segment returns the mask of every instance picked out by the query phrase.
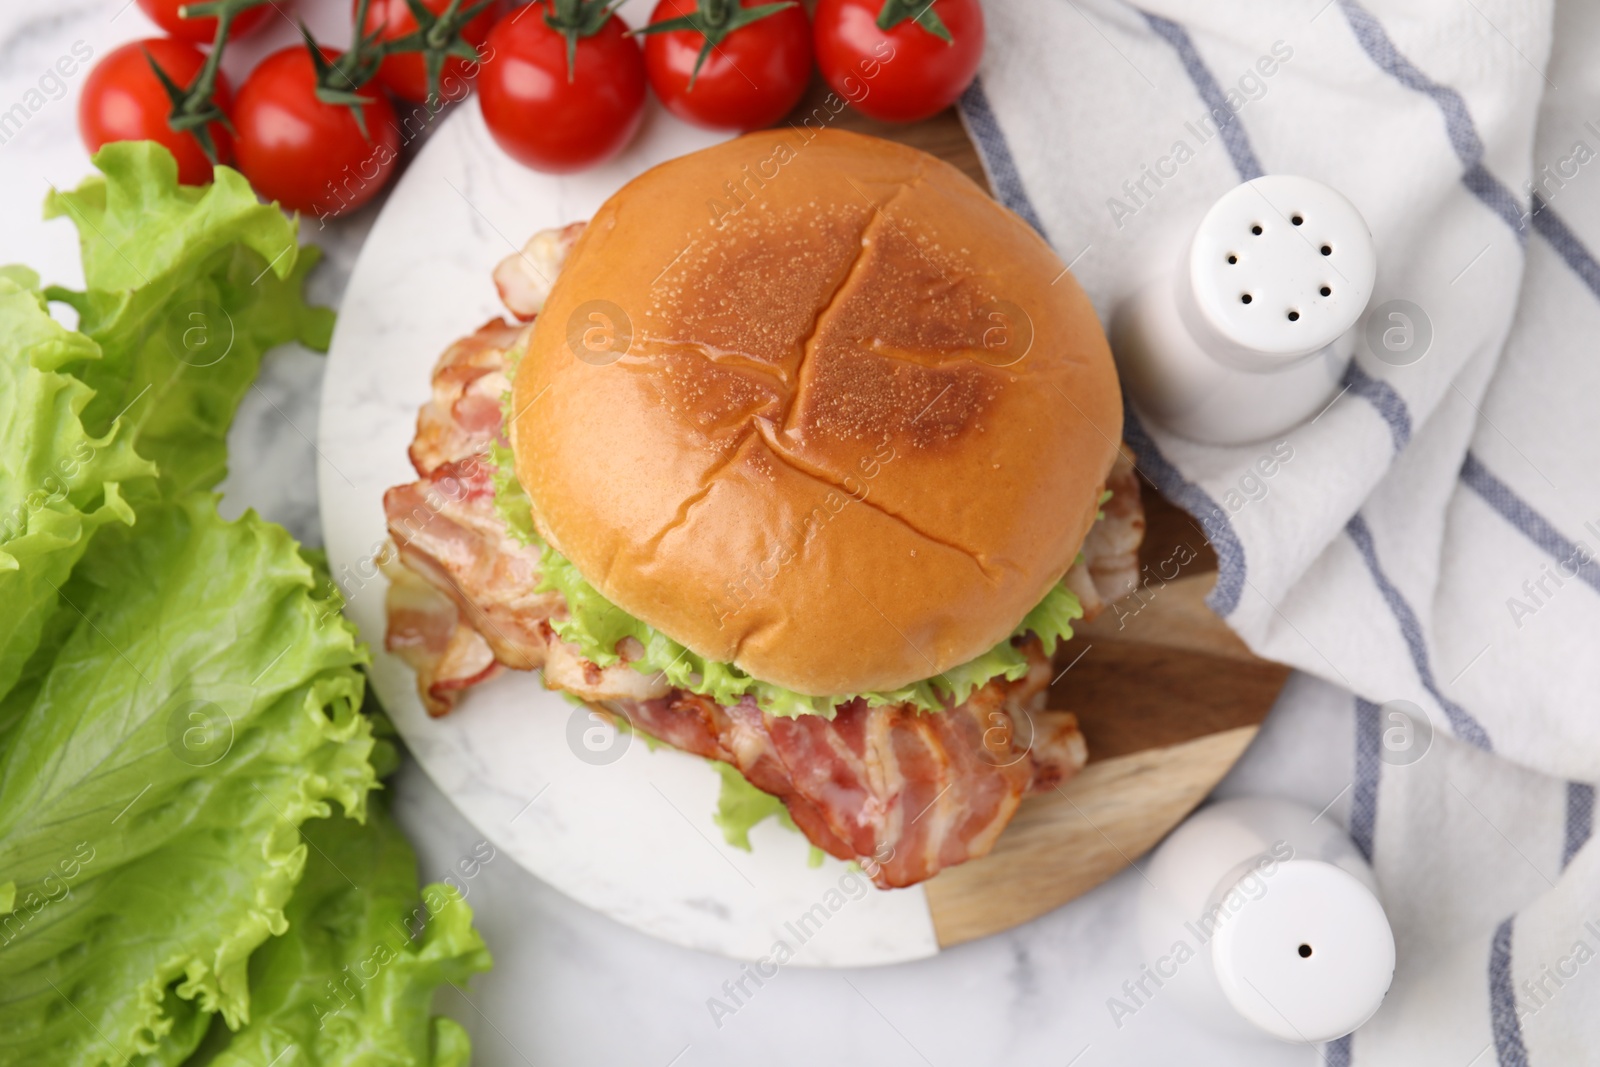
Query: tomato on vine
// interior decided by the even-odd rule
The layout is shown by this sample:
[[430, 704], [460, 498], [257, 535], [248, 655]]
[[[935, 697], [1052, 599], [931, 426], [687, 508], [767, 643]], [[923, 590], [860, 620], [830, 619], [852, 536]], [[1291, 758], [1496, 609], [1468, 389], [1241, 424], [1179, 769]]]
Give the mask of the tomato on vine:
[[[130, 42], [105, 55], [87, 77], [78, 105], [78, 124], [84, 145], [91, 154], [108, 142], [131, 140], [154, 140], [170, 150], [178, 162], [179, 181], [192, 186], [210, 181], [214, 162], [226, 163], [232, 158], [232, 140], [226, 128], [218, 121], [204, 128], [212, 143], [211, 159], [193, 130], [173, 130], [168, 119], [174, 106], [161, 77], [154, 72], [159, 69], [170, 83], [186, 90], [194, 85], [206, 64], [205, 56], [191, 45], [163, 38]], [[231, 91], [225, 77], [217, 73], [213, 92], [220, 107], [227, 108]]]
[[[210, 44], [215, 38], [218, 22], [216, 15], [196, 14], [192, 9], [204, 6], [192, 0], [138, 0], [139, 8], [170, 37], [193, 44]], [[272, 13], [272, 6], [257, 6], [244, 11], [233, 21], [232, 34], [235, 38], [248, 35], [261, 26]], [[275, 6], [280, 10], [286, 10], [292, 0], [275, 0]]]
[[984, 22], [980, 0], [819, 0], [813, 20], [818, 67], [828, 84], [865, 114], [886, 121], [909, 122], [929, 117], [954, 103], [975, 77], [984, 46]]
[[645, 64], [652, 87], [666, 108], [682, 119], [707, 128], [746, 131], [772, 125], [795, 107], [809, 84], [812, 60], [811, 27], [803, 9], [795, 2], [760, 3], [755, 0], [659, 0], [648, 26], [636, 32], [645, 36]]
[[232, 159], [233, 143], [228, 124], [231, 91], [219, 65], [236, 22], [259, 11], [265, 0], [212, 0], [184, 9], [192, 15], [209, 19], [216, 29], [209, 55], [182, 41], [162, 37], [136, 41], [113, 50], [96, 64], [86, 81], [78, 104], [78, 122], [81, 138], [91, 153], [111, 141], [152, 140], [165, 146], [177, 160], [180, 183], [201, 184], [210, 180], [213, 166]]
[[290, 46], [264, 58], [241, 86], [233, 111], [238, 165], [259, 194], [290, 209], [327, 218], [356, 209], [373, 198], [390, 181], [399, 156], [400, 136], [392, 105], [380, 91], [362, 88], [375, 76], [381, 56], [374, 33], [359, 35], [349, 52], [321, 48], [302, 26], [305, 46]]
[[575, 171], [612, 157], [632, 139], [642, 119], [647, 83], [642, 50], [613, 12], [621, 0], [539, 0], [505, 16], [489, 34], [478, 84], [478, 98], [487, 127], [500, 147], [519, 162], [535, 169], [553, 172]]
[[[475, 77], [481, 49], [499, 15], [501, 0], [374, 0], [361, 28], [363, 33], [374, 33], [385, 46], [385, 54], [376, 79], [395, 96], [414, 103], [427, 103], [455, 84], [463, 84]], [[359, 9], [359, 0], [352, 0], [352, 11]]]

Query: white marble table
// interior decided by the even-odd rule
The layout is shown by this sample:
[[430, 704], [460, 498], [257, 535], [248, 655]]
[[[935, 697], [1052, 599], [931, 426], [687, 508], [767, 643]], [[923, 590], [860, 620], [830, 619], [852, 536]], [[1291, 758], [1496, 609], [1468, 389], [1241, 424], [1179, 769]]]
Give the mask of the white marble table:
[[[741, 978], [740, 964], [657, 942], [592, 913], [498, 856], [466, 884], [497, 965], [464, 995], [446, 992], [439, 1006], [472, 1030], [478, 1065], [669, 1065], [818, 1063], [1099, 1065], [1163, 1063], [1306, 1064], [1318, 1062], [1316, 1050], [1265, 1043], [1243, 1044], [1214, 1036], [1157, 995], [1117, 1027], [1106, 1004], [1144, 964], [1132, 923], [1138, 872], [1129, 871], [1069, 906], [1009, 933], [914, 964], [852, 971], [787, 968], [749, 996], [735, 1014], [714, 1022], [707, 1001]], [[288, 347], [270, 354], [258, 388], [247, 399], [229, 440], [235, 468], [224, 486], [229, 512], [252, 506], [310, 544], [320, 543], [312, 447], [322, 370], [321, 356]], [[79, 281], [71, 225], [40, 220], [38, 206], [50, 185], [74, 186], [90, 168], [74, 127], [81, 72], [0, 145], [0, 262], [26, 261], [51, 282]], [[1348, 780], [1347, 723], [1311, 684], [1299, 682], [1220, 793], [1269, 792], [1292, 796], [1320, 808]], [[13, 0], [0, 6], [0, 113], [19, 102], [49, 66], [78, 40], [102, 54], [121, 42], [153, 32], [136, 7], [121, 0]], [[409, 765], [394, 783], [398, 813], [417, 845], [424, 879], [441, 878], [474, 853], [480, 838], [420, 772]], [[312, 278], [315, 297], [335, 306], [378, 205], [308, 236], [323, 246], [328, 260]], [[299, 13], [331, 44], [346, 41], [347, 0], [299, 0]], [[241, 74], [259, 55], [294, 39], [286, 22], [230, 55], [229, 68]], [[1322, 752], [1327, 762], [1306, 766], [1279, 740], [1292, 731], [1300, 737], [1295, 752]], [[1326, 744], [1304, 745], [1305, 731], [1324, 733]]]

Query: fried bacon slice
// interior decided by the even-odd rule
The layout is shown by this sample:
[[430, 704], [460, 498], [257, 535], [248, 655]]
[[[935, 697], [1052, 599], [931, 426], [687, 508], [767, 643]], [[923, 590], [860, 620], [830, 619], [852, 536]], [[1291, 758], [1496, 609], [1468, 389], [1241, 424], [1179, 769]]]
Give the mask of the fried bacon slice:
[[494, 319], [447, 348], [434, 369], [431, 397], [419, 412], [417, 433], [408, 454], [417, 473], [424, 477], [447, 461], [463, 461], [472, 456], [486, 456], [488, 445], [497, 438], [502, 424], [501, 399], [510, 388], [507, 352], [518, 343], [526, 327]]
[[587, 223], [578, 221], [561, 228], [536, 232], [521, 250], [502, 260], [495, 268], [493, 276], [501, 301], [512, 314], [522, 321], [530, 321], [542, 310], [556, 276]]
[[1106, 487], [1113, 494], [1102, 507], [1104, 517], [1092, 526], [1084, 544], [1081, 556], [1063, 579], [1080, 601], [1087, 619], [1093, 619], [1111, 603], [1133, 592], [1140, 582], [1138, 551], [1144, 536], [1146, 522], [1141, 502], [1140, 486], [1132, 458], [1121, 448], [1107, 477]]
[[[1051, 666], [1036, 638], [1018, 638], [1031, 668], [1017, 681], [994, 680], [961, 704], [933, 715], [903, 705], [869, 706], [861, 699], [837, 708], [834, 717], [767, 715], [748, 697], [730, 708], [622, 664], [602, 669], [556, 635], [549, 622], [566, 611], [560, 593], [539, 591], [539, 552], [512, 537], [494, 506], [489, 446], [502, 438], [500, 398], [509, 387], [508, 355], [527, 327], [495, 320], [448, 348], [435, 368], [432, 397], [421, 410], [410, 456], [419, 480], [389, 489], [383, 502], [395, 552], [389, 563], [387, 648], [404, 657], [417, 673], [419, 691], [430, 715], [447, 715], [464, 691], [504, 669], [543, 669], [545, 685], [568, 691], [675, 748], [734, 765], [753, 785], [781, 799], [808, 840], [838, 858], [858, 861], [880, 887], [908, 886], [989, 851], [1027, 792], [1053, 788], [1084, 766], [1086, 746], [1072, 713], [1045, 709]], [[1145, 524], [1132, 463], [1122, 456], [1107, 479], [1113, 495], [1066, 579], [1091, 617], [1137, 583], [1137, 551]], [[515, 315], [530, 320], [544, 296], [521, 258], [511, 257], [495, 277]], [[535, 237], [528, 245], [552, 275], [578, 231], [571, 227]]]
[[675, 747], [734, 765], [753, 785], [782, 799], [797, 826], [812, 843], [840, 859], [857, 861], [881, 888], [907, 886], [930, 878], [940, 870], [986, 854], [1010, 820], [1026, 791], [1050, 789], [1073, 775], [1086, 762], [1085, 744], [1072, 713], [1043, 710], [1052, 667], [1036, 638], [1019, 641], [1031, 662], [1028, 674], [1016, 682], [994, 681], [975, 692], [967, 701], [936, 715], [897, 705], [871, 706], [859, 699], [838, 708], [832, 720], [810, 715], [789, 718], [765, 714], [748, 698], [729, 708], [682, 689], [656, 699], [602, 702], [605, 710]]

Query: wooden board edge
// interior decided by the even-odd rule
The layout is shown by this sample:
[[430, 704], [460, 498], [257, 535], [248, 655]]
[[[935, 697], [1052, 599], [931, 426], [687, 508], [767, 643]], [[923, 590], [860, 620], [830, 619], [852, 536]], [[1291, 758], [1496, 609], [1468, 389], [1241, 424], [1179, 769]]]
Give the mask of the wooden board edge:
[[1057, 791], [1027, 799], [990, 855], [946, 870], [923, 885], [938, 944], [942, 949], [1005, 931], [1050, 911], [1095, 887], [1147, 852], [1204, 799], [1242, 754], [1258, 731], [1258, 726], [1242, 726], [1168, 747], [1148, 750], [1091, 764]]

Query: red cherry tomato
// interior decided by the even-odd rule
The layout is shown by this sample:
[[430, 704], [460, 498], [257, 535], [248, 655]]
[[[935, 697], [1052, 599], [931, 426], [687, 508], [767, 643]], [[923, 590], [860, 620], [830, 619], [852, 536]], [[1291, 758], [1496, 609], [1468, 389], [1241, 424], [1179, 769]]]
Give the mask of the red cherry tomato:
[[975, 77], [984, 46], [984, 22], [979, 0], [934, 0], [931, 10], [938, 15], [953, 38], [949, 44], [910, 18], [885, 31], [875, 24], [884, 0], [819, 0], [813, 19], [818, 66], [827, 83], [867, 116], [888, 121], [908, 122], [926, 118], [953, 104]]
[[611, 157], [631, 141], [641, 121], [646, 91], [644, 62], [639, 44], [626, 35], [622, 21], [613, 15], [596, 34], [578, 39], [573, 73], [569, 82], [566, 37], [545, 23], [550, 4], [541, 0], [510, 13], [496, 25], [487, 40], [477, 93], [487, 127], [500, 147], [519, 162], [535, 169], [559, 173], [582, 169]]
[[[388, 56], [383, 61], [377, 77], [383, 86], [399, 98], [416, 103], [427, 103], [428, 89], [425, 61], [420, 53], [403, 53]], [[417, 23], [405, 0], [371, 0], [364, 29], [367, 34], [382, 29], [379, 40], [393, 41], [417, 30]], [[440, 76], [440, 95], [447, 100], [457, 100], [464, 90], [459, 87], [476, 75], [476, 69], [461, 58], [450, 56], [445, 59]], [[461, 32], [462, 39], [474, 47], [481, 48], [498, 18], [500, 4], [492, 4], [464, 25]], [[437, 15], [445, 11], [451, 0], [422, 0], [423, 7]], [[361, 0], [352, 0], [352, 18]], [[463, 0], [462, 8], [470, 7], [474, 0]]]
[[[171, 37], [196, 44], [210, 44], [214, 39], [217, 23], [215, 17], [193, 18], [187, 19], [180, 16], [179, 9], [187, 3], [199, 2], [199, 0], [138, 0], [138, 5], [146, 15]], [[264, 23], [275, 7], [286, 12], [292, 0], [271, 0], [271, 2], [241, 12], [232, 22], [230, 28], [230, 40], [247, 35]]]
[[[668, 110], [684, 120], [707, 128], [746, 131], [773, 125], [795, 107], [809, 83], [812, 58], [811, 29], [803, 8], [798, 4], [733, 31], [713, 48], [690, 83], [706, 38], [691, 29], [646, 35], [644, 48], [646, 67], [653, 90]], [[651, 24], [695, 13], [697, 0], [660, 0], [651, 16]], [[756, 6], [767, 0], [741, 0], [740, 7]]]
[[[392, 178], [400, 144], [393, 108], [383, 93], [371, 84], [358, 91], [371, 100], [361, 107], [367, 131], [364, 135], [350, 107], [322, 102], [316, 95], [316, 70], [306, 46], [296, 44], [269, 55], [251, 73], [239, 91], [232, 116], [237, 134], [237, 162], [258, 193], [296, 211], [329, 218], [353, 210], [370, 200]], [[321, 53], [332, 63], [340, 52], [324, 48]]]
[[[161, 37], [128, 43], [106, 54], [89, 74], [78, 102], [78, 120], [81, 137], [91, 154], [110, 141], [153, 140], [167, 147], [177, 160], [181, 183], [195, 185], [211, 181], [212, 165], [192, 132], [174, 132], [167, 120], [174, 106], [146, 59], [146, 49], [173, 82], [185, 89], [191, 85], [206, 60], [202, 53], [190, 45]], [[208, 126], [220, 162], [229, 162], [233, 155], [233, 139], [219, 122]], [[231, 94], [226, 78], [219, 72], [215, 87], [215, 100], [225, 113], [230, 111]]]

